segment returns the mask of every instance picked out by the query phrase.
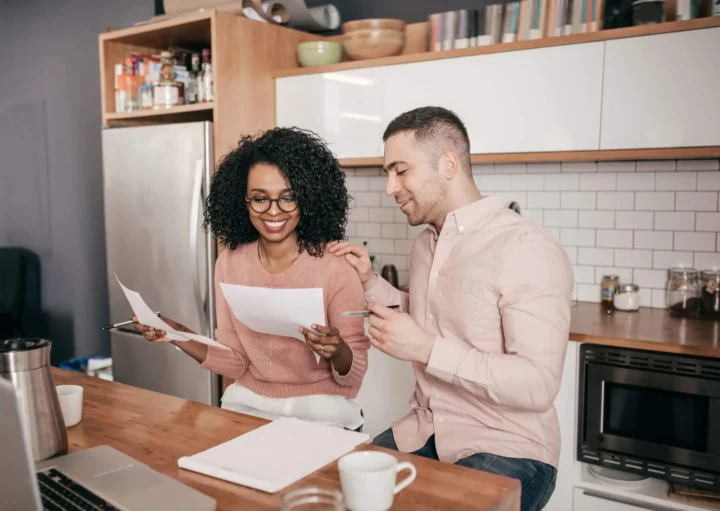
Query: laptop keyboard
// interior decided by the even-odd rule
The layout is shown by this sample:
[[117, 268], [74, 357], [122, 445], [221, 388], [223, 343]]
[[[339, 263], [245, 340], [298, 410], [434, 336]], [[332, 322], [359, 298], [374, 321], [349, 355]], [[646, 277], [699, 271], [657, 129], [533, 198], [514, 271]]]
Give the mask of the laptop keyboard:
[[49, 511], [120, 511], [100, 497], [91, 492], [71, 479], [55, 469], [50, 469], [37, 473], [39, 483], [43, 509]]

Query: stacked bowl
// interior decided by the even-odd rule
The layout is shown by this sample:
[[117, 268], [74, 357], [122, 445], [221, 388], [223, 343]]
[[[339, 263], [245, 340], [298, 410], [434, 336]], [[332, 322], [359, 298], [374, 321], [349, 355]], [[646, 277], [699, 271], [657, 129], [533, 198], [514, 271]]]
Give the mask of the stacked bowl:
[[406, 38], [405, 31], [406, 25], [403, 20], [395, 19], [366, 19], [347, 22], [343, 24], [343, 45], [348, 56], [355, 60], [361, 60], [387, 57], [401, 54], [404, 48]]

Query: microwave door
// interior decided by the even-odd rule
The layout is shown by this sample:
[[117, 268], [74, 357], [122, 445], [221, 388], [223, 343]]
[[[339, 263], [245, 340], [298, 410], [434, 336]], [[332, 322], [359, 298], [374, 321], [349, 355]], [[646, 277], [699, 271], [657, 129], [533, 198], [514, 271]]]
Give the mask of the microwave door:
[[596, 364], [589, 364], [587, 368], [587, 386], [585, 424], [585, 442], [593, 449], [620, 453], [679, 465], [701, 467], [713, 471], [717, 470], [720, 457], [720, 431], [716, 430], [720, 422], [720, 382], [681, 375]]

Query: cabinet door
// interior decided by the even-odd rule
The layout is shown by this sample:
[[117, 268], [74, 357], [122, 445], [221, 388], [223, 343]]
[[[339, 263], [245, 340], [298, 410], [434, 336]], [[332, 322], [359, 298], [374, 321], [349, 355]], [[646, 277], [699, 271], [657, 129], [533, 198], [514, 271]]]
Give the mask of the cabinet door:
[[654, 148], [669, 147], [720, 146], [720, 58], [717, 53], [720, 46], [720, 27], [680, 32], [616, 40], [606, 42], [601, 135], [601, 149]]
[[422, 106], [442, 106], [452, 110], [466, 123], [473, 153], [498, 153], [597, 150], [599, 146], [603, 50], [603, 42], [491, 54], [276, 79], [277, 126], [297, 126], [314, 130], [328, 141], [339, 158], [381, 157], [383, 152], [382, 135], [389, 122], [401, 113]]

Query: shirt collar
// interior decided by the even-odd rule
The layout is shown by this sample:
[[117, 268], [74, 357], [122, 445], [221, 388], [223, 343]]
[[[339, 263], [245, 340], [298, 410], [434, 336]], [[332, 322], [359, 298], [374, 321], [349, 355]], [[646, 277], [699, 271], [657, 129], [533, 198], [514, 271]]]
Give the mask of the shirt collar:
[[[499, 209], [503, 209], [505, 206], [501, 199], [497, 196], [487, 196], [448, 213], [443, 226], [443, 230], [451, 230], [460, 234], [466, 232]], [[436, 235], [439, 234], [434, 226], [430, 227]]]

